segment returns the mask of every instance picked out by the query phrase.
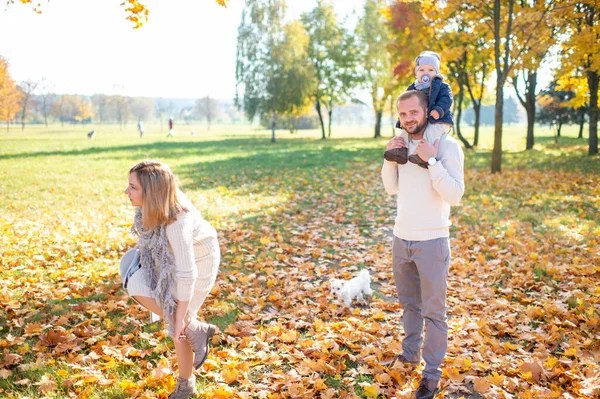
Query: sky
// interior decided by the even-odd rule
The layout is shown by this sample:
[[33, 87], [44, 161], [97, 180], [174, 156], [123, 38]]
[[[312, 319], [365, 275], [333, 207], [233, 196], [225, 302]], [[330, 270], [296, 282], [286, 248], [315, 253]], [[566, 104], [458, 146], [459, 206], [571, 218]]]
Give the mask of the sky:
[[[6, 8], [6, 1], [0, 0], [0, 55], [8, 59], [11, 76], [18, 82], [29, 79], [37, 80], [44, 78], [53, 85], [53, 91], [57, 93], [90, 95], [96, 93], [136, 96], [182, 98], [200, 98], [208, 95], [218, 99], [232, 99], [235, 95], [235, 64], [237, 31], [245, 0], [230, 0], [227, 8], [222, 8], [213, 0], [141, 0], [150, 11], [149, 20], [142, 28], [134, 30], [121, 4], [124, 0], [40, 0], [42, 15], [36, 14], [29, 5], [14, 4]], [[316, 5], [316, 0], [287, 0], [287, 18], [296, 18]], [[336, 11], [340, 17], [348, 15], [355, 9], [360, 13], [364, 0], [334, 0]]]

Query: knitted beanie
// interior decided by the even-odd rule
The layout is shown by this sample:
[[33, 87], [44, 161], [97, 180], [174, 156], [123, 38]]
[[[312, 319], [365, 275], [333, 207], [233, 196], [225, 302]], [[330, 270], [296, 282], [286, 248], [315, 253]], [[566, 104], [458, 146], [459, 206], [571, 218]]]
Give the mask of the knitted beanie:
[[437, 53], [430, 51], [423, 51], [415, 60], [416, 66], [415, 71], [415, 75], [417, 72], [419, 67], [426, 65], [430, 65], [435, 68], [436, 74], [440, 74], [440, 65], [441, 57]]

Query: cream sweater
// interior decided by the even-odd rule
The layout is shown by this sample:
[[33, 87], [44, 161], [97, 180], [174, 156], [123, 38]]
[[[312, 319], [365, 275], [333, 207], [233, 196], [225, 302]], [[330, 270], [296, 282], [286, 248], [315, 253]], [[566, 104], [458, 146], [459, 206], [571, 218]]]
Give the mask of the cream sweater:
[[190, 300], [194, 292], [194, 287], [198, 274], [198, 268], [196, 262], [197, 255], [194, 247], [209, 248], [213, 247], [209, 245], [203, 245], [206, 240], [217, 240], [217, 234], [214, 228], [203, 218], [198, 210], [187, 200], [183, 205], [190, 211], [179, 213], [176, 221], [167, 226], [166, 233], [167, 237], [175, 258], [175, 276], [176, 292], [175, 296], [177, 300], [185, 301]]
[[[437, 157], [440, 161], [426, 169], [410, 162], [404, 165], [400, 165], [395, 162], [384, 161], [381, 173], [384, 186], [389, 195], [397, 194], [397, 214], [394, 227], [394, 235], [401, 239], [413, 241], [422, 241], [445, 237], [449, 237], [449, 227], [451, 223], [449, 219], [450, 206], [458, 203], [464, 194], [464, 154], [458, 142], [447, 135], [440, 140]], [[409, 142], [408, 154], [414, 154], [419, 141]]]

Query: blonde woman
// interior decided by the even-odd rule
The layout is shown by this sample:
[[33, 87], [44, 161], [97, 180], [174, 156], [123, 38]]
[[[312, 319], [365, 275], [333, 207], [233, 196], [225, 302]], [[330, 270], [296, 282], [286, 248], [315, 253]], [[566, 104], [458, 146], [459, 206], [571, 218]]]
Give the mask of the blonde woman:
[[208, 356], [210, 338], [215, 332], [215, 326], [197, 321], [196, 315], [214, 285], [220, 261], [220, 251], [215, 230], [202, 216], [177, 187], [176, 179], [169, 167], [164, 163], [148, 160], [137, 164], [129, 170], [129, 185], [125, 191], [136, 210], [132, 231], [138, 238], [137, 248], [128, 252], [121, 263], [121, 274], [123, 278], [135, 251], [139, 250], [141, 268], [128, 279], [127, 288], [128, 294], [144, 307], [166, 320], [169, 325], [169, 335], [173, 338], [179, 366], [179, 376], [174, 390], [168, 397], [172, 399], [185, 399], [197, 395], [193, 370], [200, 367]]

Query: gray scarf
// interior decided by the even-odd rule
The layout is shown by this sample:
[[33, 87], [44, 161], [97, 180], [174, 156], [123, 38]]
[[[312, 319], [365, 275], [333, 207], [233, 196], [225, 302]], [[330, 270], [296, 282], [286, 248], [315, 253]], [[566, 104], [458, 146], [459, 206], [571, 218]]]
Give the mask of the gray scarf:
[[431, 84], [431, 82], [430, 81], [424, 82], [420, 82], [417, 80], [416, 79], [414, 83], [416, 90], [422, 90], [420, 91], [428, 90]]
[[150, 286], [152, 298], [156, 300], [163, 312], [163, 319], [167, 321], [169, 326], [169, 334], [172, 338], [174, 334], [175, 315], [177, 307], [177, 303], [172, 294], [172, 290], [175, 285], [174, 277], [175, 265], [174, 256], [170, 248], [166, 234], [166, 226], [160, 226], [153, 229], [146, 229], [142, 227], [142, 214], [141, 207], [137, 207], [135, 213], [134, 223], [131, 229], [132, 234], [138, 237], [138, 245], [142, 268], [149, 270], [150, 280]]

